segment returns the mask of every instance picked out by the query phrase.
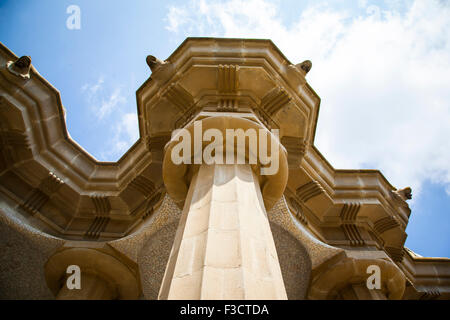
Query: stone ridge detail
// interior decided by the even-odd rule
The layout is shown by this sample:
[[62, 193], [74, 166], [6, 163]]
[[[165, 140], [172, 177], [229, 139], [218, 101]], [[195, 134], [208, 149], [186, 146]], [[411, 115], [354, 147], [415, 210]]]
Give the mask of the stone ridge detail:
[[222, 93], [235, 93], [238, 88], [238, 75], [239, 67], [236, 65], [218, 65], [218, 81], [217, 83], [218, 91]]
[[403, 260], [404, 254], [403, 247], [397, 248], [399, 247], [393, 247], [387, 246], [386, 245], [385, 250], [389, 255], [395, 262], [400, 262]]
[[306, 225], [308, 224], [306, 217], [304, 214], [300, 204], [295, 200], [296, 199], [292, 197], [290, 198], [289, 199], [289, 204], [291, 205], [292, 209], [292, 210], [295, 215], [300, 221], [302, 223]]
[[144, 220], [148, 217], [151, 216], [163, 199], [163, 193], [161, 192], [156, 192], [148, 201], [146, 205], [146, 208], [142, 217], [143, 221]]
[[1, 130], [0, 135], [0, 153], [3, 159], [3, 164], [0, 168], [0, 171], [14, 165], [14, 162], [19, 160], [17, 154], [17, 149], [22, 149], [31, 150], [31, 148], [28, 136], [18, 130]]
[[297, 187], [296, 193], [299, 198], [302, 202], [306, 202], [312, 198], [318, 196], [323, 193], [324, 193], [324, 189], [321, 186], [317, 181], [312, 181], [310, 182], [305, 184], [298, 188]]
[[270, 91], [262, 98], [261, 105], [262, 109], [266, 111], [267, 114], [272, 115], [274, 114], [291, 101], [291, 98], [287, 92], [283, 89], [279, 87], [275, 87]]
[[343, 229], [347, 239], [350, 241], [350, 245], [353, 246], [361, 246], [365, 245], [365, 242], [361, 236], [357, 226], [353, 223], [345, 223], [341, 225]]
[[181, 85], [177, 83], [172, 83], [169, 87], [166, 93], [166, 96], [180, 111], [185, 112], [191, 107], [194, 102], [194, 100], [191, 94], [184, 89]]
[[300, 157], [303, 157], [306, 152], [307, 147], [307, 143], [304, 139], [297, 137], [288, 136], [284, 136], [281, 138], [281, 142], [286, 149], [288, 153], [288, 157], [290, 153]]
[[381, 234], [389, 230], [400, 226], [400, 225], [395, 218], [388, 216], [390, 217], [385, 217], [378, 220], [374, 223], [374, 229], [380, 234]]
[[366, 244], [360, 233], [359, 228], [356, 223], [357, 216], [362, 204], [358, 202], [354, 203], [346, 203], [344, 204], [340, 213], [340, 219], [343, 221], [341, 226], [347, 239], [350, 241], [350, 246], [362, 246]]
[[345, 203], [341, 211], [340, 216], [341, 220], [345, 222], [346, 221], [353, 222], [355, 221], [359, 211], [361, 207], [361, 203]]
[[94, 240], [98, 239], [100, 237], [101, 231], [102, 233], [105, 229], [111, 218], [102, 216], [97, 216], [99, 217], [95, 217], [94, 221], [91, 224], [89, 228], [86, 232], [84, 236], [85, 239], [89, 239]]
[[95, 195], [90, 197], [94, 205], [95, 209], [95, 214], [99, 216], [103, 216], [109, 214], [111, 207], [108, 197], [99, 195]]
[[33, 189], [24, 201], [21, 207], [29, 213], [33, 215], [39, 212], [42, 207], [47, 203], [52, 195], [57, 192], [60, 187], [65, 183], [50, 171], [48, 176], [42, 180], [38, 187]]
[[144, 195], [144, 196], [148, 196], [152, 194], [155, 190], [155, 186], [153, 182], [147, 178], [141, 175], [142, 176], [137, 176], [134, 180], [130, 182], [129, 186], [133, 188]]
[[2, 133], [0, 137], [0, 144], [4, 146], [5, 145], [16, 147], [19, 147], [30, 148], [30, 144], [27, 135], [22, 132], [18, 130], [15, 130], [11, 129], [9, 130], [2, 130]]
[[217, 111], [229, 112], [233, 112], [238, 110], [238, 101], [237, 103], [236, 99], [230, 98], [222, 98], [224, 99], [220, 99], [217, 107]]

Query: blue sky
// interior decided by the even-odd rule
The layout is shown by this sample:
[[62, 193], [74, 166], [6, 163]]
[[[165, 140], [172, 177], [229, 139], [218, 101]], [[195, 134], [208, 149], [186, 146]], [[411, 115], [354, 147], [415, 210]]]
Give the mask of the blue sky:
[[[169, 56], [187, 36], [218, 36], [272, 39], [294, 64], [309, 58], [313, 61], [313, 68], [307, 79], [322, 99], [315, 144], [335, 168], [379, 168], [392, 184], [399, 188], [410, 185], [413, 189], [412, 213], [407, 231], [408, 235], [406, 245], [423, 256], [450, 256], [450, 10], [448, 1], [441, 0], [343, 1], [298, 1], [231, 0], [223, 1], [140, 1], [29, 0], [13, 1], [0, 0], [0, 41], [18, 55], [31, 55], [34, 67], [61, 93], [62, 102], [66, 109], [69, 135], [100, 161], [116, 161], [138, 138], [135, 91], [151, 75], [144, 59], [149, 53], [163, 59]], [[67, 7], [73, 4], [81, 8], [81, 30], [70, 30], [66, 27]]]

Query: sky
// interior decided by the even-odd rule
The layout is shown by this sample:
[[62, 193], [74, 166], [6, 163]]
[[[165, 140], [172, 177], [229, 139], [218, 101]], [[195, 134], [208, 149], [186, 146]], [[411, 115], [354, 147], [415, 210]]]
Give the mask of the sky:
[[[314, 64], [306, 79], [322, 99], [315, 141], [315, 145], [333, 166], [340, 169], [379, 169], [394, 186], [400, 189], [411, 185], [413, 194], [406, 246], [423, 256], [450, 257], [450, 0], [333, 0], [274, 0], [147, 1], [89, 0], [28, 0], [14, 1], [0, 0], [0, 41], [18, 56], [30, 55], [34, 66], [61, 94], [70, 136], [99, 161], [117, 161], [138, 138], [137, 113], [135, 92], [151, 73], [144, 59], [150, 54], [165, 60], [187, 36], [256, 38], [271, 39], [293, 64], [308, 59]], [[80, 7], [80, 29], [69, 29], [66, 24], [72, 13], [66, 11], [71, 4]]]

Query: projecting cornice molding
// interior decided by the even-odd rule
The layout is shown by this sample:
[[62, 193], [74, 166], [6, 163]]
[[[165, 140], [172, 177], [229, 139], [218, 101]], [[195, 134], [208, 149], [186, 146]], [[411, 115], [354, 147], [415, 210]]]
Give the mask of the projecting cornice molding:
[[[377, 263], [386, 274], [384, 294], [391, 298], [414, 298], [443, 298], [449, 293], [449, 259], [418, 258], [404, 248], [410, 209], [406, 201], [411, 197], [411, 189], [396, 190], [378, 170], [340, 170], [333, 167], [313, 144], [321, 100], [304, 78], [312, 67], [310, 60], [293, 65], [270, 40], [188, 38], [164, 61], [151, 56], [146, 59], [152, 74], [136, 92], [140, 138], [117, 162], [99, 162], [69, 137], [65, 121], [65, 113], [58, 91], [39, 75], [28, 57], [18, 58], [0, 42], [0, 198], [8, 208], [41, 232], [67, 240], [76, 240], [74, 248], [62, 248], [52, 258], [64, 262], [86, 255], [99, 256], [106, 261], [113, 261], [119, 268], [128, 268], [129, 279], [139, 279], [135, 263], [144, 240], [174, 223], [180, 212], [162, 180], [164, 152], [174, 129], [192, 126], [195, 120], [207, 122], [215, 118], [233, 118], [237, 114], [248, 126], [279, 130], [280, 148], [283, 152], [283, 185], [266, 184], [262, 193], [268, 208], [274, 206], [268, 213], [270, 222], [290, 234], [305, 248], [311, 267], [310, 298], [328, 298], [338, 295], [350, 281], [361, 280], [368, 265]], [[56, 264], [58, 272], [50, 273], [52, 282], [56, 287], [64, 269]], [[123, 296], [135, 297], [141, 289], [133, 284], [130, 293]], [[101, 241], [108, 241], [111, 247], [93, 248]], [[284, 188], [286, 177], [288, 181], [284, 194], [269, 195]], [[133, 260], [130, 266], [122, 254]], [[79, 243], [85, 244], [86, 248], [76, 248]], [[403, 275], [397, 267], [406, 275], [406, 290]], [[263, 178], [262, 185], [271, 179]], [[122, 278], [112, 282], [122, 283]]]
[[[174, 129], [186, 126], [194, 119], [201, 119], [200, 112], [249, 114], [245, 118], [271, 129], [279, 129], [280, 140], [287, 150], [289, 169], [288, 189], [294, 197], [292, 202], [301, 220], [319, 227], [336, 221], [336, 226], [340, 226], [339, 213], [341, 203], [360, 203], [361, 208], [355, 221], [351, 223], [347, 234], [357, 243], [361, 242], [352, 225], [366, 224], [368, 229], [373, 228], [383, 246], [400, 249], [405, 236], [398, 238], [390, 233], [380, 220], [395, 217], [399, 224], [393, 231], [405, 229], [409, 216], [405, 206], [392, 196], [394, 189], [378, 170], [335, 170], [313, 145], [320, 102], [320, 98], [304, 79], [311, 66], [309, 60], [294, 66], [270, 40], [217, 39], [209, 38], [187, 38], [164, 62], [150, 55], [147, 59], [152, 75], [136, 92], [140, 138], [117, 163], [99, 162], [73, 141], [67, 133], [64, 111], [58, 91], [42, 78], [30, 62], [28, 69], [29, 79], [25, 81], [11, 70], [11, 61], [26, 67], [27, 58], [20, 60], [4, 46], [0, 44], [0, 110], [2, 117], [0, 124], [1, 149], [0, 178], [2, 192], [18, 203], [26, 199], [22, 206], [23, 210], [42, 219], [60, 236], [78, 239], [89, 237], [101, 239], [120, 238], [127, 234], [154, 210], [148, 208], [149, 201], [164, 193], [161, 174], [163, 149]], [[64, 183], [51, 194], [40, 191], [40, 187], [50, 171]]]

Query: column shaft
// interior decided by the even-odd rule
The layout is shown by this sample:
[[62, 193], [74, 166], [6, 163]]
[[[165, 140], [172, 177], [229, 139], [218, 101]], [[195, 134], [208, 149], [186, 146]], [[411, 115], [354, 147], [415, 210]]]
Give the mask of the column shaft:
[[249, 165], [238, 164], [230, 165], [203, 165], [192, 179], [180, 222], [159, 295], [159, 299], [287, 299], [275, 246], [257, 178]]

